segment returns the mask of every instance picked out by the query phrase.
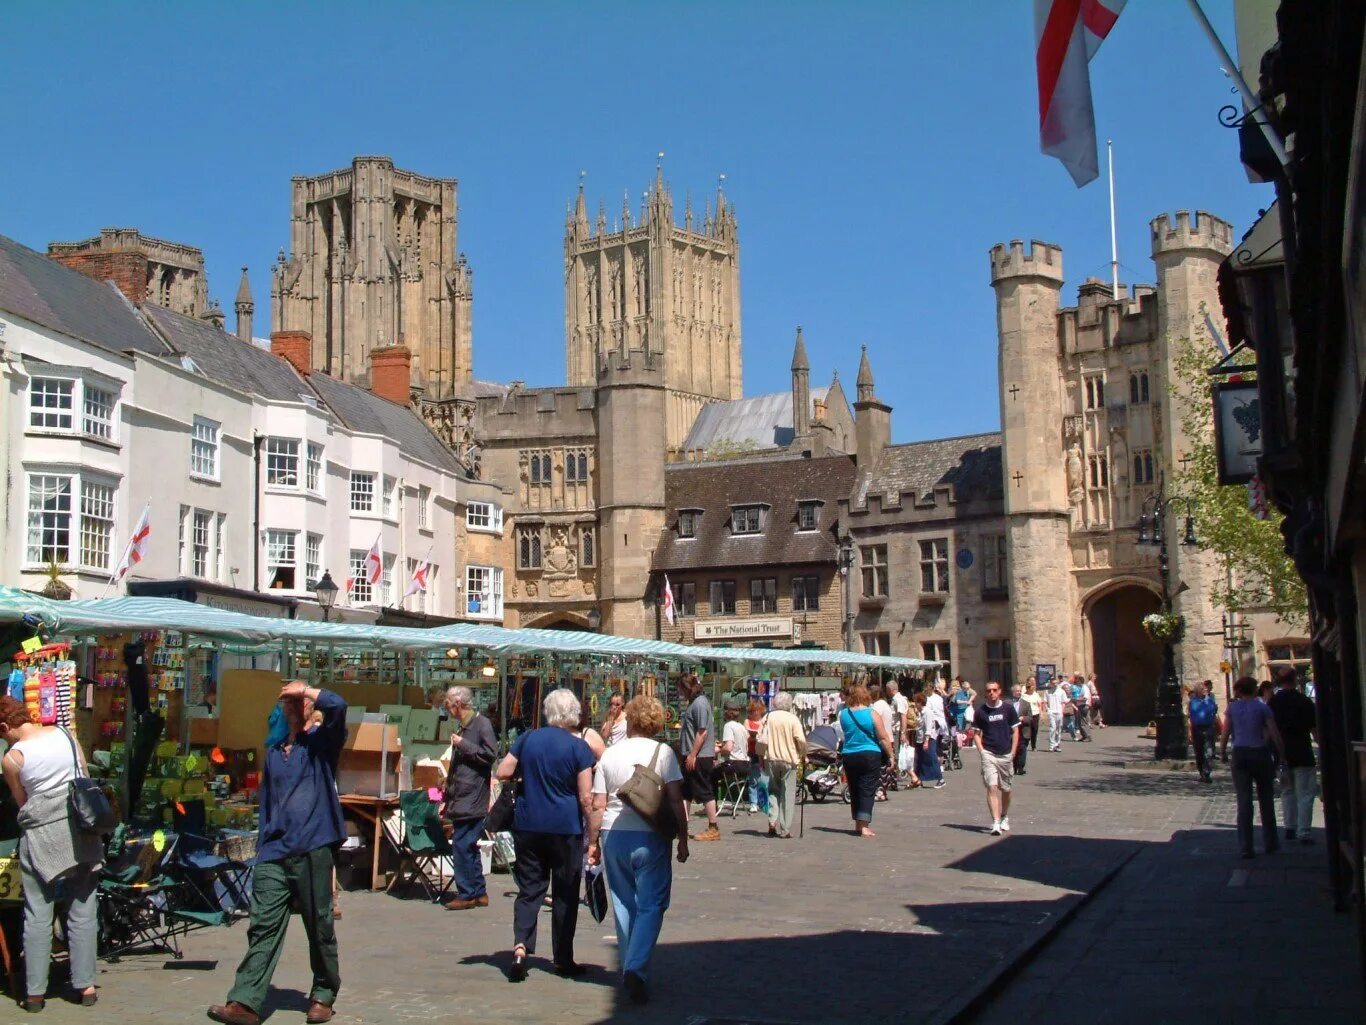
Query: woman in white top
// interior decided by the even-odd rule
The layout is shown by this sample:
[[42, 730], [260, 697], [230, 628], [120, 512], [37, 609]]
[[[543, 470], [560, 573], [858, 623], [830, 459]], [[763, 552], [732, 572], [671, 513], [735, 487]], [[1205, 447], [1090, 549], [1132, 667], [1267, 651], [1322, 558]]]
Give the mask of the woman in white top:
[[664, 709], [657, 699], [642, 695], [630, 700], [625, 709], [629, 738], [608, 748], [596, 768], [592, 789], [594, 798], [589, 827], [589, 865], [603, 864], [612, 900], [624, 989], [636, 1004], [648, 1000], [649, 964], [670, 899], [672, 878], [670, 840], [659, 834], [617, 795], [621, 786], [634, 775], [637, 766], [651, 766], [664, 781], [666, 807], [672, 811], [678, 861], [683, 864], [689, 856], [687, 826], [681, 786], [682, 776], [676, 755], [669, 747], [653, 739], [664, 726]]
[[96, 1003], [95, 979], [98, 901], [97, 876], [103, 860], [100, 837], [76, 831], [69, 818], [68, 784], [76, 776], [79, 756], [72, 737], [59, 727], [35, 725], [23, 703], [7, 695], [0, 698], [0, 739], [9, 743], [3, 762], [4, 779], [19, 807], [21, 835], [19, 853], [24, 902], [24, 942], [27, 986], [24, 1007], [29, 1012], [41, 1011], [45, 1003], [53, 933], [53, 915], [60, 885], [61, 899], [69, 903], [66, 927], [72, 986], [79, 1004], [90, 1007]]
[[609, 698], [609, 707], [608, 714], [602, 725], [600, 732], [607, 746], [609, 747], [627, 738], [627, 725], [624, 713], [626, 700], [624, 694], [620, 692], [613, 692]]

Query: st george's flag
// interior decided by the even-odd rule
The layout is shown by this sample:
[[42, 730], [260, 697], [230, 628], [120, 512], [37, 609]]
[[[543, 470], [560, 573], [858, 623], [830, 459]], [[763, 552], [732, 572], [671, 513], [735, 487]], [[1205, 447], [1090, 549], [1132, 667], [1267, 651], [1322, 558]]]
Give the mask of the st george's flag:
[[383, 574], [383, 558], [381, 544], [382, 535], [379, 535], [363, 560], [361, 570], [361, 575], [372, 587], [379, 583]]
[[666, 619], [671, 626], [675, 624], [675, 607], [673, 593], [667, 575], [665, 575], [663, 589], [663, 611]]
[[1060, 159], [1079, 188], [1099, 175], [1096, 132], [1088, 65], [1119, 16], [1127, 0], [1034, 0], [1041, 152]]
[[428, 588], [428, 577], [430, 566], [430, 551], [428, 556], [423, 558], [414, 570], [412, 578], [407, 587], [404, 594], [405, 598], [419, 592], [426, 592]]
[[150, 501], [144, 508], [136, 525], [124, 554], [116, 568], [110, 582], [116, 583], [122, 580], [147, 554], [150, 538]]

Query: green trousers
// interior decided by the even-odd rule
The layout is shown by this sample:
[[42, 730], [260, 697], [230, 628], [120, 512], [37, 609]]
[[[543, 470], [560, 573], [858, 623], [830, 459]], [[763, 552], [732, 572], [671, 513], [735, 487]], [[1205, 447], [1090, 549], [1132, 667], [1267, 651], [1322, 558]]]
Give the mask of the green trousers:
[[256, 864], [254, 869], [247, 951], [237, 970], [236, 979], [228, 998], [260, 1013], [282, 951], [292, 903], [297, 902], [308, 941], [313, 980], [309, 999], [331, 1006], [335, 1001], [340, 985], [338, 951], [333, 914], [332, 887], [334, 860], [332, 848], [325, 847], [277, 861]]

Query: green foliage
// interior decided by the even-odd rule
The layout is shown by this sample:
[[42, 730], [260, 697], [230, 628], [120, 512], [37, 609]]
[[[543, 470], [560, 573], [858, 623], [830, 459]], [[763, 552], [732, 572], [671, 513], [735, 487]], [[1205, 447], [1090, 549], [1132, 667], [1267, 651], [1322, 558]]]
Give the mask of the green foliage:
[[723, 438], [716, 441], [712, 446], [705, 450], [703, 458], [707, 461], [720, 461], [734, 458], [757, 450], [759, 446], [751, 439], [745, 439], [738, 441]]
[[1174, 486], [1170, 492], [1195, 499], [1195, 534], [1200, 549], [1216, 553], [1232, 572], [1215, 583], [1212, 603], [1229, 612], [1269, 611], [1298, 626], [1307, 625], [1307, 595], [1304, 583], [1285, 552], [1280, 526], [1283, 517], [1273, 509], [1266, 520], [1258, 520], [1249, 508], [1248, 489], [1245, 485], [1223, 485], [1218, 484], [1213, 407], [1210, 394], [1211, 377], [1205, 372], [1217, 362], [1218, 355], [1207, 343], [1184, 340], [1173, 347], [1173, 398], [1184, 432], [1190, 443], [1188, 462], [1172, 469]]

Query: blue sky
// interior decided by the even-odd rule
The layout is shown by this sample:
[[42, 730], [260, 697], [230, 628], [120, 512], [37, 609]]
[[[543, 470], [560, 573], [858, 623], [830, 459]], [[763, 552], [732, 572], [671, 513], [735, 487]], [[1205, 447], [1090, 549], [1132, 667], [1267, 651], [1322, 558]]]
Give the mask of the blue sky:
[[[563, 382], [562, 243], [565, 205], [585, 169], [590, 199], [618, 212], [625, 189], [637, 207], [660, 149], [677, 201], [690, 189], [698, 208], [722, 172], [740, 221], [746, 393], [786, 389], [794, 325], [803, 324], [816, 384], [836, 370], [852, 385], [860, 344], [868, 344], [881, 398], [893, 405], [897, 441], [996, 429], [998, 425], [994, 310], [986, 252], [997, 240], [1040, 238], [1063, 245], [1070, 292], [1086, 275], [1109, 273], [1107, 194], [1103, 180], [1077, 191], [1060, 164], [1038, 153], [1031, 6], [1026, 0], [696, 3], [321, 3], [149, 4], [11, 0], [0, 14], [8, 151], [0, 166], [0, 231], [38, 249], [118, 224], [204, 248], [212, 293], [230, 310], [241, 264], [251, 265], [259, 334], [267, 333], [268, 265], [288, 241], [289, 177], [344, 167], [356, 153], [387, 153], [406, 169], [460, 179], [460, 245], [475, 266], [475, 358], [478, 377], [549, 385]], [[1234, 134], [1215, 119], [1234, 94], [1183, 2], [1134, 0], [1092, 65], [1099, 133], [1114, 139], [1124, 280], [1151, 281], [1146, 222], [1164, 210], [1208, 208], [1244, 231], [1272, 195], [1244, 180]], [[1232, 45], [1231, 0], [1205, 0], [1212, 20]]]

